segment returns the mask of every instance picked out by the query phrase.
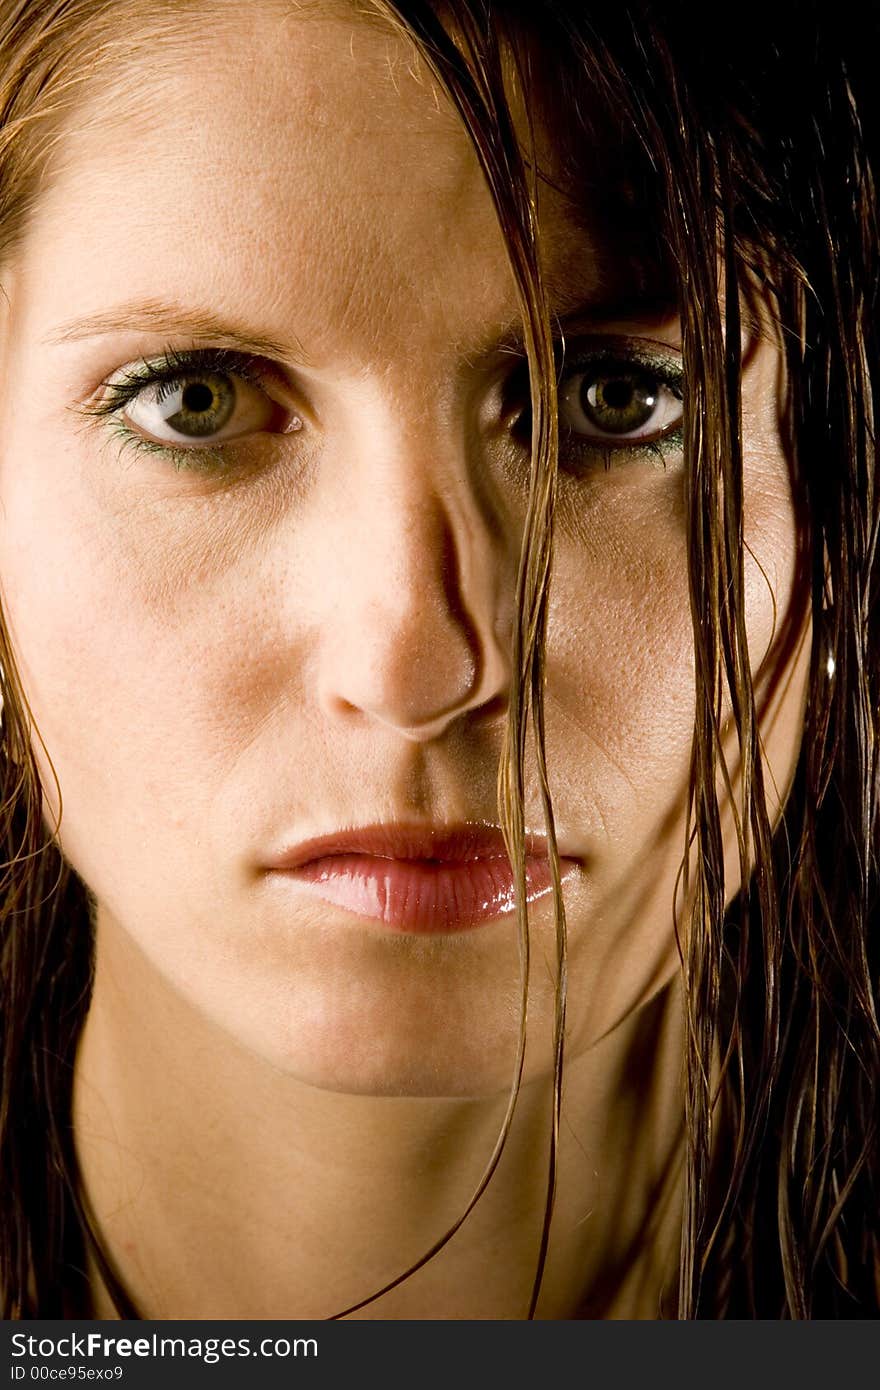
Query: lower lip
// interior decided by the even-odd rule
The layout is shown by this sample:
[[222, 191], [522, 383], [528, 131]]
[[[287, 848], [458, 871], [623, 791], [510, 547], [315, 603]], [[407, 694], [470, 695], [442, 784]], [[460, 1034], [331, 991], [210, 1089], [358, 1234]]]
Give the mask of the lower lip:
[[[379, 923], [390, 930], [414, 934], [437, 934], [469, 931], [515, 911], [514, 875], [506, 858], [490, 856], [461, 862], [391, 859], [362, 854], [342, 854], [316, 860], [296, 870], [279, 871], [328, 904]], [[552, 891], [552, 881], [549, 860], [529, 856], [526, 860], [526, 898], [529, 902]]]

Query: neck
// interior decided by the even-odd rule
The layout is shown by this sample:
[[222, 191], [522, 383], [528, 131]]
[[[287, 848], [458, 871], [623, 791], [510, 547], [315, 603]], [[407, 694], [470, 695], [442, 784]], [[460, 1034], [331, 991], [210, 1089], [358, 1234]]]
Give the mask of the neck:
[[[463, 1214], [491, 1155], [507, 1109], [507, 1095], [476, 1099], [375, 1098], [318, 1091], [279, 1073], [200, 1017], [147, 966], [127, 937], [101, 942], [94, 994], [76, 1064], [74, 1123], [85, 1190], [108, 1254], [144, 1318], [326, 1319], [367, 1298], [416, 1263]], [[669, 986], [585, 1054], [567, 1059], [554, 1213], [537, 1318], [654, 1318], [672, 1310], [680, 1223], [682, 1023], [678, 988]], [[552, 1112], [552, 1084], [546, 1076], [523, 1086], [501, 1160], [475, 1208], [441, 1251], [413, 1275], [352, 1315], [380, 1319], [518, 1319], [527, 1316], [543, 1221]], [[95, 1275], [95, 1314], [113, 1318], [113, 1307]], [[118, 983], [134, 977], [146, 985], [133, 992]]]

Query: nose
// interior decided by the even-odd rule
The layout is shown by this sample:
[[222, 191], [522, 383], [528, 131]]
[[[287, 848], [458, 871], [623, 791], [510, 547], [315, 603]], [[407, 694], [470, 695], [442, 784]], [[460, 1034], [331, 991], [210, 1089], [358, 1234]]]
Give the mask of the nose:
[[509, 683], [509, 639], [513, 581], [501, 531], [485, 513], [463, 468], [437, 470], [425, 466], [424, 447], [399, 447], [377, 451], [348, 473], [355, 480], [338, 508], [334, 533], [333, 578], [325, 597], [319, 667], [320, 700], [325, 710], [337, 717], [359, 715], [412, 741], [427, 742], [441, 737], [454, 722], [467, 715], [488, 717], [505, 710]]

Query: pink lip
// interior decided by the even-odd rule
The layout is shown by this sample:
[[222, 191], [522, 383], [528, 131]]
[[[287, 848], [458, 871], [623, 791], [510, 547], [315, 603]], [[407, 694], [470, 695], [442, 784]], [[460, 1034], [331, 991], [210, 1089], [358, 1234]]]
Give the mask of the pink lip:
[[[467, 825], [453, 828], [378, 825], [311, 840], [285, 851], [267, 864], [268, 872], [289, 878], [313, 896], [362, 918], [369, 918], [391, 930], [415, 934], [451, 933], [472, 930], [515, 910], [514, 879], [501, 833], [493, 827]], [[526, 895], [529, 902], [549, 892], [553, 883], [542, 837], [527, 837]], [[562, 875], [574, 867], [575, 860], [561, 860]]]

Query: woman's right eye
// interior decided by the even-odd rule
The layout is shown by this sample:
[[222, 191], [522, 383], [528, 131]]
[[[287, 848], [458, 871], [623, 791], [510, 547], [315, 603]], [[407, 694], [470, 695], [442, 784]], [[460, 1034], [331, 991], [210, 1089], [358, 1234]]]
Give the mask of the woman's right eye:
[[89, 413], [111, 419], [125, 443], [167, 453], [179, 464], [194, 467], [208, 458], [213, 447], [251, 435], [292, 433], [302, 428], [302, 419], [291, 406], [276, 398], [285, 392], [272, 392], [268, 368], [243, 355], [225, 350], [195, 350], [187, 352], [169, 352], [159, 359], [131, 364], [104, 382], [100, 399], [87, 408]]
[[285, 411], [255, 384], [226, 373], [206, 371], [192, 373], [177, 380], [159, 382], [143, 387], [122, 411], [122, 419], [145, 437], [157, 443], [195, 446], [199, 444], [214, 443], [252, 433], [283, 428]]

